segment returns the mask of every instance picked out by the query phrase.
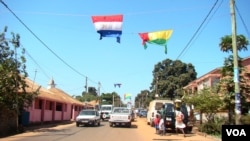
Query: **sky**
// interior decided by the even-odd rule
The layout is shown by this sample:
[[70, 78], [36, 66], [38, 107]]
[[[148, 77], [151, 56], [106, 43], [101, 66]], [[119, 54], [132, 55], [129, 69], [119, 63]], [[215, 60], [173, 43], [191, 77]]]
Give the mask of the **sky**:
[[[35, 82], [43, 87], [47, 88], [48, 84], [52, 78], [55, 82], [57, 87], [72, 96], [79, 96], [85, 90], [84, 85], [98, 88], [98, 83], [101, 83], [100, 93], [106, 93], [117, 92], [121, 97], [128, 92], [132, 95], [132, 100], [143, 90], [150, 90], [151, 83], [153, 79], [153, 73], [154, 65], [166, 59], [176, 60], [180, 60], [184, 63], [189, 63], [193, 64], [197, 73], [197, 78], [211, 71], [216, 68], [223, 66], [224, 59], [233, 53], [220, 52], [219, 44], [221, 37], [232, 34], [232, 25], [229, 0], [128, 0], [124, 1], [112, 0], [35, 0], [1, 0], [10, 8], [8, 9], [0, 2], [0, 28], [8, 27], [8, 34], [5, 35], [10, 38], [10, 32], [18, 33], [21, 37], [21, 47], [26, 49], [26, 53], [28, 78]], [[117, 14], [123, 14], [121, 42], [117, 43], [115, 38], [107, 37], [99, 41], [99, 35], [96, 31], [90, 16], [96, 16], [115, 15]], [[249, 41], [250, 19], [250, 1], [246, 0], [236, 0], [236, 20], [237, 34], [243, 34]], [[165, 30], [173, 29], [173, 33], [168, 42], [167, 47], [167, 54], [164, 53], [164, 47], [156, 45], [149, 44], [147, 49], [143, 48], [142, 41], [138, 34], [142, 32], [149, 32]], [[250, 50], [238, 53], [241, 58], [250, 57]], [[113, 87], [116, 83], [121, 83], [121, 87]]]

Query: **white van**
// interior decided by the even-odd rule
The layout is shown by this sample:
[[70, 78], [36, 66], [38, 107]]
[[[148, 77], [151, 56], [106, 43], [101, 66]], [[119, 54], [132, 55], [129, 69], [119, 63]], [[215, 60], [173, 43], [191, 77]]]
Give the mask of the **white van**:
[[104, 120], [111, 118], [110, 117], [110, 115], [113, 109], [113, 105], [101, 105], [100, 111], [99, 111], [101, 119]]
[[173, 103], [171, 104], [175, 103], [171, 100], [155, 100], [151, 101], [148, 108], [147, 117], [147, 124], [153, 126], [154, 126], [154, 119], [157, 113], [158, 110], [159, 112], [164, 104], [165, 106], [165, 103]]

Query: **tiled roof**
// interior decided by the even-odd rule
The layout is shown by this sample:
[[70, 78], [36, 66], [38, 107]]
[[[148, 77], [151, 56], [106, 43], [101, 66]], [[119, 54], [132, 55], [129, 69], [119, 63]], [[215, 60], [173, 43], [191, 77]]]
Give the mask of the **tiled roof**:
[[59, 89], [55, 88], [48, 89], [44, 88], [30, 80], [31, 79], [26, 78], [26, 83], [28, 86], [26, 89], [27, 92], [31, 92], [38, 91], [38, 97], [41, 98], [54, 101], [65, 103], [68, 103], [80, 105], [84, 105], [84, 104], [76, 99], [75, 99], [63, 91]]

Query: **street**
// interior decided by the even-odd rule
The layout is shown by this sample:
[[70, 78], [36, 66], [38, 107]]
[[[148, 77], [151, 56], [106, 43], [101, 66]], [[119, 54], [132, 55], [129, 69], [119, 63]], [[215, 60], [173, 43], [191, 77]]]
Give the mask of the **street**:
[[122, 127], [110, 127], [107, 121], [101, 123], [101, 126], [97, 127], [75, 127], [75, 123], [66, 125], [62, 125], [50, 128], [44, 128], [38, 129], [21, 134], [11, 136], [4, 138], [0, 138], [0, 141], [73, 141], [71, 140], [78, 141], [134, 141], [144, 141], [161, 140], [172, 141], [176, 140], [187, 141], [218, 141], [220, 140], [211, 137], [207, 137], [195, 134], [188, 134], [186, 138], [181, 134], [176, 134], [174, 133], [170, 135], [161, 136], [156, 134], [154, 128], [146, 124], [146, 118], [137, 118], [137, 120], [132, 123], [132, 128]]

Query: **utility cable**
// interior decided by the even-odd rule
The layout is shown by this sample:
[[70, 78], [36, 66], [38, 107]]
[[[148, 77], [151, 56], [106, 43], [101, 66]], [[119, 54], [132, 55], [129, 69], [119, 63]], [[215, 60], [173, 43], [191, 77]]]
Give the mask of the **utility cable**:
[[205, 22], [217, 4], [218, 2], [218, 0], [216, 0], [216, 1], [213, 6], [210, 10], [209, 12], [201, 24], [191, 38], [187, 44], [178, 56], [176, 60], [178, 60], [183, 53], [189, 46], [190, 44], [198, 33]]
[[235, 5], [236, 11], [237, 11], [240, 18], [247, 33], [248, 37], [249, 39], [250, 37], [250, 33], [244, 21], [244, 20], [241, 15], [238, 9], [236, 3]]
[[8, 4], [6, 4], [1, 0], [1, 3], [14, 15], [17, 19], [30, 33], [41, 43], [53, 54], [61, 61], [67, 66], [77, 73], [78, 74], [86, 78], [87, 76], [84, 75], [78, 71], [70, 65], [65, 61], [51, 49], [49, 48], [47, 44], [44, 44], [46, 43], [42, 41], [30, 28], [16, 15], [7, 5]]

